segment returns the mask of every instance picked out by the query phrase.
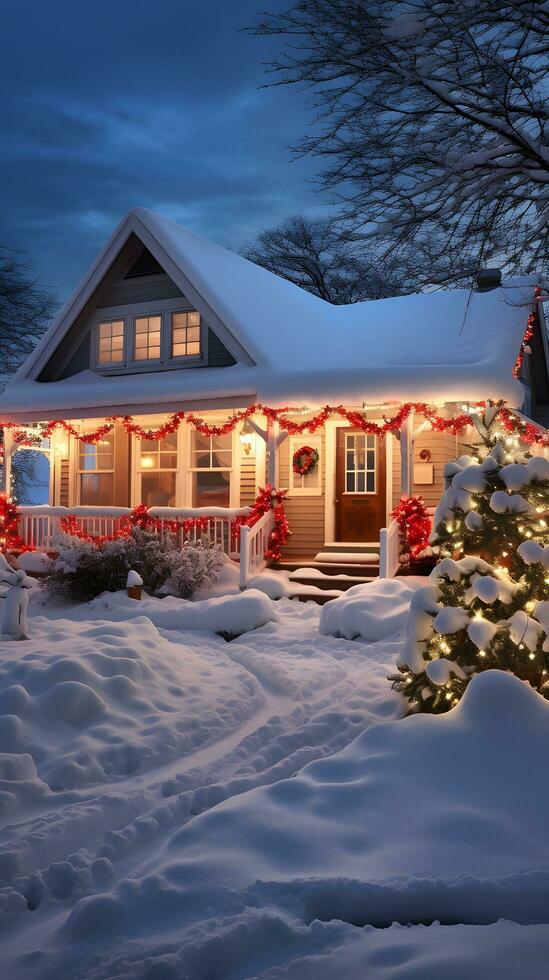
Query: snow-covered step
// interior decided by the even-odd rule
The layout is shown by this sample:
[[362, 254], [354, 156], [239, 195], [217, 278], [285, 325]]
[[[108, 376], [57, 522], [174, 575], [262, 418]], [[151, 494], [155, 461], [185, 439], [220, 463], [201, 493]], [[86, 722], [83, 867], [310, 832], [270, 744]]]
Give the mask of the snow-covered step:
[[315, 567], [309, 568], [305, 567], [296, 570], [290, 573], [289, 580], [290, 584], [297, 583], [304, 585], [313, 585], [324, 591], [336, 589], [337, 590], [346, 591], [353, 586], [370, 582], [374, 580], [373, 576], [354, 575], [342, 574], [327, 574], [321, 570]]
[[313, 601], [319, 605], [323, 605], [333, 599], [339, 598], [343, 593], [339, 590], [316, 590], [312, 592], [308, 590], [307, 586], [300, 588], [298, 585], [294, 593], [293, 591], [290, 598], [299, 600], [300, 602]]
[[371, 551], [353, 551], [349, 550], [341, 551], [333, 551], [323, 550], [315, 555], [314, 560], [316, 563], [327, 564], [348, 565], [357, 564], [366, 565], [379, 563], [379, 552]]
[[355, 552], [374, 551], [379, 552], [380, 545], [378, 540], [369, 542], [362, 541], [360, 542], [324, 542], [323, 551], [334, 552]]
[[366, 565], [361, 563], [338, 564], [329, 562], [321, 563], [314, 560], [302, 560], [282, 560], [272, 565], [275, 570], [283, 570], [292, 572], [296, 572], [300, 569], [315, 569], [328, 576], [332, 577], [343, 575], [357, 579], [362, 577], [379, 576], [379, 559]]

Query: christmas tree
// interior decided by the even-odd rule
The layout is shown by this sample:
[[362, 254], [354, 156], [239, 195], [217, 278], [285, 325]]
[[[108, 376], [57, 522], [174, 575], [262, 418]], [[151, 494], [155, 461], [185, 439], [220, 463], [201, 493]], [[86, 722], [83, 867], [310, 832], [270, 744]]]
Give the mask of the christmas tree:
[[499, 405], [493, 405], [474, 419], [481, 441], [445, 468], [447, 487], [435, 515], [431, 545], [442, 560], [432, 573], [427, 586], [416, 591], [411, 602], [406, 641], [393, 686], [405, 694], [413, 711], [443, 712], [458, 703], [473, 673], [492, 668], [507, 670], [528, 682], [549, 699], [549, 460], [541, 455], [532, 455], [519, 436], [502, 429]]

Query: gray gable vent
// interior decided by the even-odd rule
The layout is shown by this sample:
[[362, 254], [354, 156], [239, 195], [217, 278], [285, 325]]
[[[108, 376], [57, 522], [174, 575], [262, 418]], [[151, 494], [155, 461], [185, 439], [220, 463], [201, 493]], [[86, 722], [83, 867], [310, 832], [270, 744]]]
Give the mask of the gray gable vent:
[[145, 246], [142, 251], [129, 270], [123, 278], [128, 279], [152, 275], [164, 274], [164, 270], [153, 255], [149, 251]]

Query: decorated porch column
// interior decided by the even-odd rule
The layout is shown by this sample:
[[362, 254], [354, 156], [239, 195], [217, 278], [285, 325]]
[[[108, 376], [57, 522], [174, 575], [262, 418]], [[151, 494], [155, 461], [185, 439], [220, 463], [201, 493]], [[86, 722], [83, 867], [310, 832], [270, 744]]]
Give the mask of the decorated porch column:
[[401, 474], [401, 496], [410, 496], [412, 491], [412, 463], [414, 414], [411, 412], [401, 426], [400, 431]]
[[280, 441], [280, 426], [278, 422], [269, 420], [267, 432], [267, 481], [273, 486], [278, 487], [279, 481], [279, 472], [278, 449]]

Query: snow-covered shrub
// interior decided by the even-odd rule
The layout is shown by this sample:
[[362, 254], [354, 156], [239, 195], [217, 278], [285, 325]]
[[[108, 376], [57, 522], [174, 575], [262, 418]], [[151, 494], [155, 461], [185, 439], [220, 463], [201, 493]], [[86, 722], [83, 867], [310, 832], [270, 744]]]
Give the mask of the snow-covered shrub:
[[185, 541], [182, 548], [177, 548], [175, 536], [166, 533], [163, 537], [135, 526], [129, 535], [98, 543], [67, 535], [60, 537], [58, 545], [58, 557], [53, 561], [50, 573], [42, 586], [54, 596], [79, 601], [88, 601], [106, 591], [114, 592], [126, 588], [128, 573], [132, 570], [141, 577], [145, 590], [152, 594], [170, 594], [188, 598], [200, 587], [213, 583], [225, 560], [224, 554], [206, 539], [198, 542]]

